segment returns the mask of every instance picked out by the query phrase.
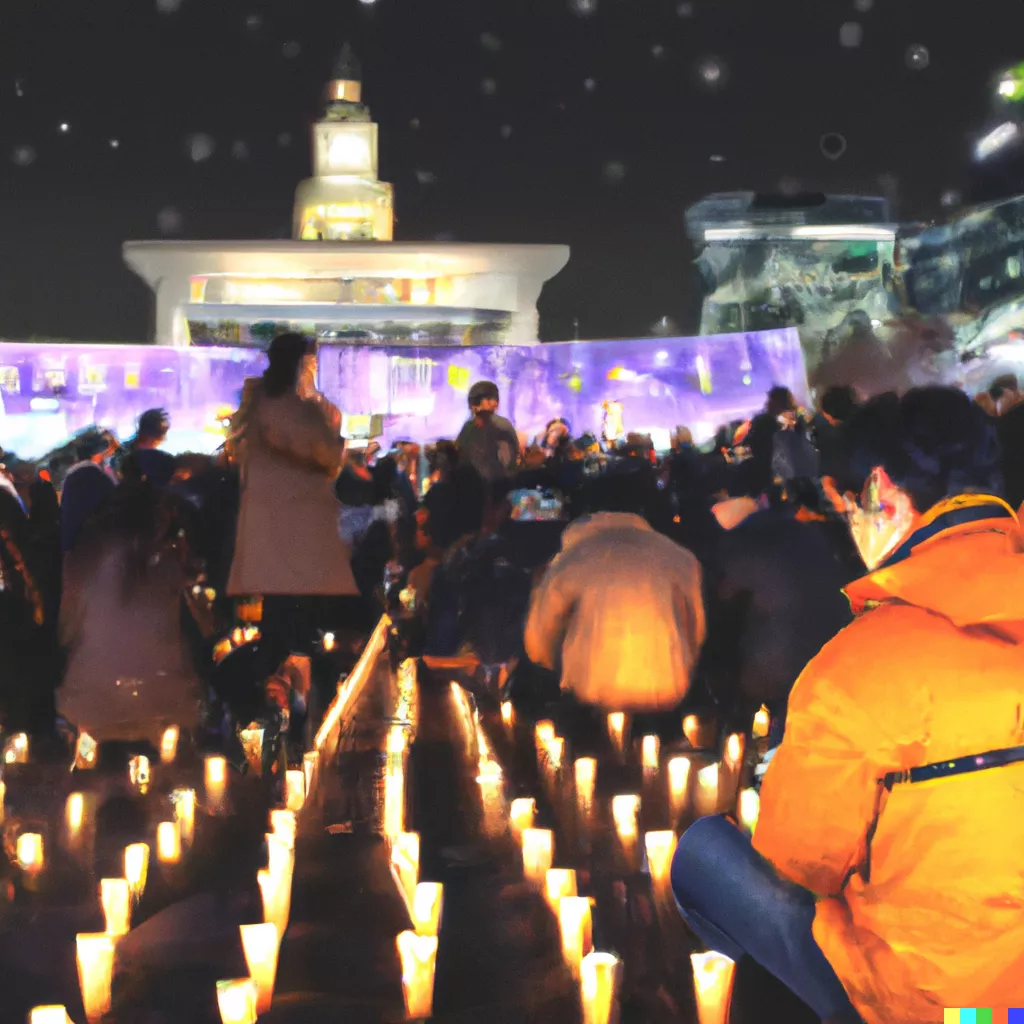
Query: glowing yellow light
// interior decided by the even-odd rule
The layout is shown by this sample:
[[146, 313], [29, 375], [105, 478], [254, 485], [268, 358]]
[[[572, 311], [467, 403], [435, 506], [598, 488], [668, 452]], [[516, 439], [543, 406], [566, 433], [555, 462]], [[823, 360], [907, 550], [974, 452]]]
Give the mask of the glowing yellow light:
[[29, 759], [29, 742], [27, 734], [21, 732], [13, 735], [6, 745], [4, 752], [4, 760], [7, 764], [22, 763], [28, 763]]
[[729, 1011], [735, 966], [735, 962], [723, 955], [713, 951], [709, 952], [691, 954], [699, 1024], [728, 1024]]
[[744, 748], [744, 744], [743, 737], [738, 734], [733, 734], [728, 737], [725, 748], [725, 762], [730, 770], [735, 770], [742, 760]]
[[410, 930], [399, 934], [396, 941], [402, 966], [402, 979], [407, 1018], [411, 1020], [427, 1019], [431, 1017], [437, 947], [438, 941], [436, 936], [418, 935]]
[[133, 900], [137, 902], [141, 899], [146, 885], [150, 853], [150, 849], [147, 843], [135, 843], [126, 847], [124, 853], [124, 876], [127, 880], [130, 888]]
[[575, 870], [558, 868], [552, 868], [547, 871], [545, 878], [545, 898], [553, 912], [557, 915], [559, 901], [564, 897], [573, 897], [577, 895], [577, 883]]
[[265, 922], [260, 924], [242, 925], [240, 931], [243, 950], [250, 975], [255, 984], [257, 995], [257, 1015], [270, 1011], [276, 977], [279, 946], [279, 937], [276, 925], [270, 922]]
[[697, 774], [698, 787], [697, 792], [697, 799], [698, 803], [697, 810], [698, 814], [712, 814], [717, 812], [720, 788], [720, 779], [721, 773], [719, 763], [714, 763], [700, 770]]
[[555, 738], [556, 734], [554, 723], [549, 720], [544, 720], [537, 723], [535, 727], [535, 739], [538, 752], [544, 749], [549, 742]]
[[608, 714], [607, 719], [608, 730], [613, 745], [619, 754], [624, 753], [625, 737], [625, 722], [626, 716], [622, 711]]
[[547, 770], [552, 778], [560, 771], [564, 754], [565, 741], [564, 738], [555, 736], [548, 741], [545, 749]]
[[759, 793], [753, 789], [745, 789], [739, 793], [737, 815], [740, 825], [752, 836], [756, 828], [759, 815]]
[[208, 810], [215, 814], [223, 812], [227, 781], [227, 761], [223, 756], [215, 755], [206, 756], [204, 774]]
[[385, 774], [384, 811], [384, 832], [387, 837], [393, 837], [404, 832], [405, 826], [405, 777], [401, 764], [397, 766], [389, 766]]
[[443, 907], [443, 887], [441, 883], [431, 882], [419, 882], [416, 886], [413, 899], [411, 917], [416, 933], [422, 936], [437, 936], [439, 932]]
[[174, 809], [175, 818], [179, 825], [182, 841], [186, 845], [191, 845], [194, 837], [196, 794], [193, 789], [180, 789], [171, 792], [171, 798]]
[[612, 798], [612, 813], [616, 830], [623, 841], [631, 841], [637, 836], [638, 826], [638, 818], [641, 801], [639, 795], [617, 795]]
[[501, 715], [503, 723], [507, 727], [512, 727], [515, 719], [514, 705], [509, 701], [505, 701], [501, 703]]
[[257, 882], [260, 889], [264, 915], [264, 921], [275, 925], [278, 931], [279, 940], [283, 938], [289, 922], [291, 897], [291, 874], [278, 874], [268, 869], [260, 869], [257, 873]]
[[167, 764], [172, 762], [176, 759], [178, 745], [180, 734], [179, 726], [173, 725], [164, 730], [161, 740], [160, 751], [161, 762]]
[[667, 766], [670, 794], [673, 802], [681, 802], [685, 799], [688, 789], [691, 764], [690, 758], [685, 756], [677, 756], [669, 760]]
[[557, 909], [563, 958], [575, 977], [579, 978], [581, 961], [592, 949], [592, 916], [590, 899], [573, 895], [563, 897], [559, 900]]
[[577, 802], [580, 811], [587, 812], [592, 805], [595, 789], [597, 769], [597, 762], [595, 758], [587, 757], [576, 759], [574, 767]]
[[147, 791], [150, 783], [151, 775], [151, 768], [149, 758], [143, 755], [139, 755], [129, 758], [129, 782], [143, 794]]
[[323, 635], [322, 648], [324, 652], [330, 652], [334, 650], [336, 646], [336, 639], [335, 634], [331, 632], [328, 632]]
[[105, 930], [108, 935], [119, 936], [127, 934], [130, 928], [131, 906], [131, 892], [128, 881], [122, 877], [117, 879], [102, 879], [100, 883], [100, 897], [105, 919]]
[[30, 1012], [28, 1024], [71, 1024], [65, 1007], [60, 1005], [34, 1007]]
[[272, 833], [280, 839], [290, 849], [294, 850], [297, 827], [296, 816], [294, 812], [286, 809], [272, 809], [269, 814]]
[[304, 754], [303, 761], [303, 768], [305, 787], [305, 797], [308, 798], [314, 786], [319, 760], [319, 751], [313, 750]]
[[257, 1024], [257, 992], [256, 985], [252, 978], [222, 980], [216, 983], [218, 1008], [222, 1024]]
[[179, 862], [181, 858], [181, 835], [178, 821], [166, 821], [158, 824], [156, 836], [157, 846], [157, 858], [159, 862], [167, 864], [174, 864]]
[[111, 1010], [111, 985], [114, 959], [115, 937], [105, 934], [77, 934], [76, 939], [76, 955], [83, 1006], [88, 1024], [97, 1024]]
[[84, 794], [80, 792], [73, 792], [67, 797], [65, 812], [65, 817], [69, 836], [75, 839], [81, 830], [84, 821], [85, 805]]
[[510, 819], [511, 829], [514, 837], [519, 841], [525, 829], [532, 828], [536, 813], [536, 803], [534, 798], [517, 798], [512, 801], [510, 808]]
[[655, 886], [663, 889], [668, 886], [670, 879], [671, 865], [676, 845], [676, 834], [671, 830], [646, 832], [645, 837], [645, 846], [650, 874], [652, 882]]
[[617, 1019], [618, 993], [622, 970], [622, 962], [611, 953], [593, 951], [581, 961], [580, 973], [581, 979], [581, 997], [583, 1012], [583, 1024], [613, 1024]]
[[305, 801], [305, 777], [303, 769], [288, 769], [285, 776], [285, 798], [286, 808], [296, 813], [302, 809]]
[[656, 772], [659, 766], [660, 746], [660, 740], [658, 736], [654, 735], [645, 735], [642, 740], [642, 765], [646, 772]]
[[268, 856], [268, 868], [275, 877], [291, 879], [294, 865], [294, 847], [287, 837], [273, 833], [267, 833], [266, 837]]
[[419, 879], [420, 838], [418, 833], [401, 833], [393, 837], [390, 862], [392, 873], [400, 893], [411, 913], [415, 898], [415, 892]]
[[544, 885], [547, 871], [551, 868], [553, 857], [553, 832], [547, 829], [525, 828], [522, 834], [522, 850], [524, 878], [540, 886]]
[[701, 724], [699, 718], [695, 715], [687, 715], [683, 721], [683, 729], [684, 735], [693, 748], [698, 748], [700, 744], [701, 734]]
[[17, 837], [16, 854], [18, 865], [25, 874], [31, 877], [36, 875], [44, 868], [43, 836], [37, 833], [23, 833]]
[[763, 705], [754, 716], [752, 728], [752, 736], [756, 739], [762, 739], [768, 736], [770, 725], [770, 714], [766, 706]]

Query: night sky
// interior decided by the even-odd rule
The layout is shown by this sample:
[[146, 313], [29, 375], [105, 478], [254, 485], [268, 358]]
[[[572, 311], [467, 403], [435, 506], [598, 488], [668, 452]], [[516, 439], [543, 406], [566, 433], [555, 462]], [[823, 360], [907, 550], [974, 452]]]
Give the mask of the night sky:
[[[541, 305], [544, 338], [571, 338], [577, 316], [582, 337], [642, 336], [664, 315], [692, 331], [700, 304], [681, 214], [688, 203], [717, 190], [796, 188], [895, 194], [901, 219], [935, 216], [943, 193], [962, 188], [970, 143], [989, 116], [994, 75], [1024, 57], [1024, 4], [1019, 0], [511, 0], [337, 0], [331, 4], [306, 0], [9, 0], [0, 19], [0, 162], [3, 234], [0, 336], [145, 341], [151, 329], [150, 293], [120, 262], [124, 239], [288, 237], [294, 186], [311, 171], [308, 137], [339, 44], [351, 40], [364, 64], [364, 98], [381, 127], [381, 177], [396, 184], [396, 239], [570, 243], [570, 266], [546, 289]], [[846, 151], [835, 161], [822, 154], [821, 138], [840, 132]]]

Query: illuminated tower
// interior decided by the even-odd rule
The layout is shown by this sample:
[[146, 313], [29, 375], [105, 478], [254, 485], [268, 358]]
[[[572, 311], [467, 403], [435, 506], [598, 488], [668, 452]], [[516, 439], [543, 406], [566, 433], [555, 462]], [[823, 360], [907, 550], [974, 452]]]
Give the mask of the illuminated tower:
[[372, 122], [369, 110], [361, 101], [361, 68], [350, 46], [346, 44], [338, 57], [332, 79], [327, 88], [325, 112], [313, 129], [313, 177], [302, 181], [297, 188], [294, 211], [293, 237], [300, 240], [357, 241], [391, 241], [393, 236], [393, 186], [378, 180], [378, 125]]

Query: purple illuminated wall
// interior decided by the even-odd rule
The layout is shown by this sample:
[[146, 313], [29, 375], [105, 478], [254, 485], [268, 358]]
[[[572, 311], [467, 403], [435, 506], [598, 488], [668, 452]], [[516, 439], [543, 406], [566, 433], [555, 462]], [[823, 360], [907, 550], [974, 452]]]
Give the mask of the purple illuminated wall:
[[[681, 423], [690, 427], [698, 441], [709, 438], [720, 423], [748, 416], [763, 405], [765, 392], [775, 383], [789, 386], [801, 401], [807, 401], [806, 377], [797, 331], [784, 330], [710, 337], [562, 343], [520, 348], [502, 346], [445, 348], [321, 346], [320, 387], [346, 414], [384, 414], [386, 441], [406, 438], [426, 442], [456, 435], [467, 415], [466, 395], [472, 382], [490, 378], [502, 389], [502, 412], [529, 438], [554, 417], [566, 417], [576, 435], [601, 429], [602, 401], [615, 400], [623, 405], [625, 430], [654, 433], [656, 442], [667, 442], [667, 432]], [[0, 348], [0, 446], [25, 458], [35, 458], [62, 444], [72, 433], [94, 424], [109, 428], [124, 440], [132, 436], [139, 413], [151, 407], [166, 407], [173, 422], [167, 450], [212, 452], [224, 441], [219, 419], [236, 407], [244, 377], [262, 372], [266, 355], [254, 349], [18, 343], [1, 343]]]

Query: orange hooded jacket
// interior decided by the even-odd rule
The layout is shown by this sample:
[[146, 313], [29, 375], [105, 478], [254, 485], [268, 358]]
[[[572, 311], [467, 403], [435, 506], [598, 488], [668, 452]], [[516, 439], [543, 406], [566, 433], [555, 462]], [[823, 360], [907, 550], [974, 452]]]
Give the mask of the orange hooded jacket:
[[1024, 763], [887, 788], [879, 782], [886, 773], [1024, 744], [1024, 537], [1014, 517], [986, 519], [946, 529], [915, 547], [908, 559], [864, 577], [846, 588], [857, 618], [809, 664], [792, 690], [785, 739], [766, 773], [754, 845], [785, 876], [818, 895], [813, 935], [867, 1024], [932, 1024], [943, 1019], [943, 1008], [1024, 1006]]

